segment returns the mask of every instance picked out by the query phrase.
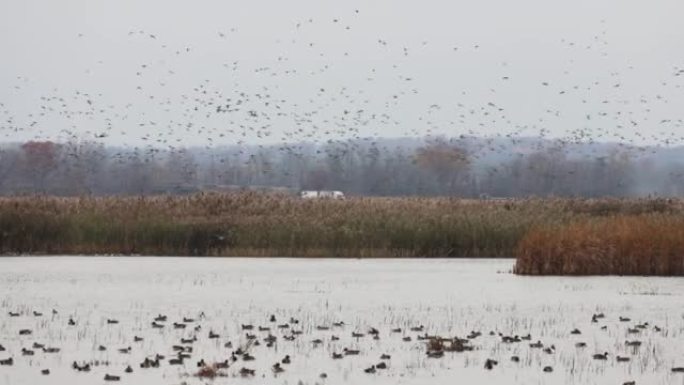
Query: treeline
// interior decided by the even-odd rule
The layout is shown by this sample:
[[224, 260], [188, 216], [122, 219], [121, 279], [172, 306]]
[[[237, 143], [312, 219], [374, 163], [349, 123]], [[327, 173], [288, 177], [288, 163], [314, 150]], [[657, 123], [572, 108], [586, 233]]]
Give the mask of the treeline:
[[129, 195], [178, 194], [209, 190], [261, 189], [294, 192], [303, 189], [331, 189], [344, 191], [348, 195], [394, 196], [527, 197], [531, 196], [586, 197], [618, 196], [625, 197], [653, 195], [678, 196], [684, 193], [684, 151], [680, 149], [637, 148], [614, 144], [572, 144], [536, 139], [433, 138], [429, 139], [388, 139], [333, 142], [324, 144], [300, 143], [289, 145], [159, 149], [152, 147], [130, 148], [109, 147], [93, 142], [56, 143], [47, 141], [6, 144], [0, 148], [0, 195], [31, 194], [72, 195]]

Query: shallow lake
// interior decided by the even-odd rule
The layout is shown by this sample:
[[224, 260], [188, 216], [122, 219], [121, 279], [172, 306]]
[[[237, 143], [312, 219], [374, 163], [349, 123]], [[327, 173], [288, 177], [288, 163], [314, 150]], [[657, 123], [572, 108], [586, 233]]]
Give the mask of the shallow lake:
[[[13, 365], [0, 365], [0, 384], [103, 384], [105, 374], [120, 376], [121, 384], [197, 384], [210, 382], [195, 376], [200, 358], [209, 363], [230, 360], [230, 365], [212, 383], [279, 384], [441, 384], [445, 383], [520, 384], [621, 384], [632, 379], [638, 384], [684, 384], [684, 373], [673, 373], [671, 368], [684, 365], [684, 280], [679, 278], [611, 277], [521, 277], [510, 274], [514, 260], [376, 260], [108, 257], [10, 257], [0, 259], [0, 361], [13, 357]], [[442, 358], [427, 357], [424, 335], [465, 338], [475, 330], [483, 334], [470, 340], [473, 351], [446, 352]], [[190, 355], [180, 366], [167, 364], [177, 353], [173, 346], [196, 336]], [[141, 369], [140, 362], [157, 354], [164, 355], [159, 368]], [[233, 363], [230, 354], [242, 345], [256, 360], [245, 361], [239, 354]], [[280, 365], [285, 371], [276, 375], [271, 367], [289, 354], [292, 363]], [[505, 343], [501, 336], [529, 335], [532, 339]], [[346, 348], [360, 353], [333, 360], [331, 356]], [[92, 365], [89, 372], [73, 370], [72, 362]], [[382, 362], [388, 367], [371, 374], [363, 370]], [[241, 368], [255, 369], [255, 375], [244, 377], [239, 374]], [[490, 371], [484, 368], [486, 359], [499, 361]], [[34, 343], [61, 349], [51, 354]], [[277, 338], [271, 347], [264, 341], [269, 333]], [[606, 360], [593, 359], [594, 354], [609, 352]], [[160, 314], [168, 317], [153, 327], [152, 322]], [[592, 322], [592, 314], [605, 313], [605, 317]], [[627, 346], [626, 341], [640, 341], [640, 347]], [[368, 333], [373, 327], [379, 331], [377, 339]], [[254, 330], [243, 330], [242, 324], [254, 324]], [[529, 346], [540, 340], [545, 349]], [[31, 335], [19, 335], [21, 329], [30, 329]], [[22, 348], [32, 351], [34, 355], [22, 355]], [[193, 318], [180, 328], [183, 318]], [[630, 360], [618, 363], [617, 355]], [[133, 373], [123, 371], [130, 364]], [[392, 358], [380, 360], [384, 353]]]

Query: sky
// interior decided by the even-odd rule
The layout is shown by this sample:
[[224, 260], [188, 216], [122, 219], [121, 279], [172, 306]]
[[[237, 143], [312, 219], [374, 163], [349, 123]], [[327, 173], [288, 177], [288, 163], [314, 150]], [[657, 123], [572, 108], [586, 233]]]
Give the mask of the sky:
[[681, 0], [574, 0], [386, 1], [260, 0], [242, 1], [108, 0], [7, 0], [0, 3], [0, 141], [32, 140], [93, 141], [116, 145], [195, 146], [341, 140], [353, 138], [447, 136], [521, 136], [562, 138], [569, 141], [618, 141], [636, 144], [682, 145], [684, 118], [684, 30], [681, 26], [684, 4]]

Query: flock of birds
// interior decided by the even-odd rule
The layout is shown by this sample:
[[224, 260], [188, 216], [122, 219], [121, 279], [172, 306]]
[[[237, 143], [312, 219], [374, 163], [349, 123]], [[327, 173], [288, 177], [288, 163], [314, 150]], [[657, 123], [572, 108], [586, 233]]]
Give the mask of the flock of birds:
[[[242, 147], [246, 153], [250, 144], [277, 147], [283, 154], [301, 154], [306, 144], [334, 144], [352, 149], [365, 143], [373, 143], [383, 136], [425, 137], [447, 135], [455, 140], [471, 137], [489, 137], [482, 150], [497, 152], [509, 150], [496, 144], [495, 139], [525, 136], [558, 136], [558, 128], [574, 127], [557, 139], [561, 145], [613, 140], [637, 152], [648, 151], [639, 144], [649, 142], [670, 146], [683, 143], [684, 120], [678, 116], [661, 116], [674, 95], [681, 93], [684, 66], [673, 66], [652, 89], [651, 95], [623, 92], [636, 68], [627, 64], [608, 73], [596, 73], [587, 80], [573, 74], [572, 69], [586, 54], [608, 59], [611, 55], [607, 22], [602, 19], [599, 32], [589, 41], [561, 39], [558, 45], [566, 50], [568, 59], [557, 80], [539, 79], [526, 85], [518, 84], [512, 60], [502, 62], [497, 73], [481, 74], [488, 82], [482, 86], [487, 96], [483, 98], [479, 90], [458, 89], [453, 100], [431, 100], [430, 90], [420, 88], [427, 74], [410, 70], [414, 64], [434, 60], [424, 52], [433, 45], [427, 39], [416, 45], [377, 37], [374, 52], [381, 61], [368, 60], [368, 67], [358, 70], [346, 61], [352, 56], [358, 65], [360, 53], [353, 52], [353, 45], [342, 47], [340, 52], [320, 38], [326, 34], [344, 34], [368, 22], [360, 9], [352, 9], [329, 20], [302, 18], [275, 40], [277, 53], [263, 63], [250, 64], [250, 58], [235, 58], [201, 65], [219, 68], [191, 84], [186, 80], [198, 78], [190, 74], [208, 54], [200, 48], [166, 42], [162, 34], [142, 29], [131, 30], [128, 34], [131, 43], [146, 47], [147, 57], [138, 57], [136, 67], [126, 69], [121, 81], [126, 101], [121, 103], [101, 89], [96, 91], [55, 87], [34, 100], [20, 92], [34, 88], [32, 78], [22, 75], [18, 76], [7, 101], [0, 100], [0, 131], [7, 140], [28, 136], [36, 139], [56, 137], [51, 128], [62, 127], [57, 137], [62, 141], [94, 141], [117, 144], [122, 138], [150, 157], [160, 150], [179, 151], [191, 140], [201, 139], [207, 148], [228, 144]], [[512, 89], [518, 89], [539, 100], [539, 114], [523, 121], [504, 98], [496, 98]], [[488, 47], [476, 42], [433, 48], [452, 54], [455, 61], [477, 58]], [[230, 58], [230, 45], [241, 38], [239, 28], [217, 31], [211, 47], [219, 47], [217, 57]], [[107, 63], [96, 59], [96, 67], [86, 69], [87, 76], [111, 76], [103, 68]], [[444, 73], [444, 82], [472, 74]], [[74, 44], [91, 37], [82, 32]], [[132, 153], [120, 152], [114, 156], [125, 157]], [[347, 86], [336, 78], [350, 79]]]
[[[419, 343], [428, 359], [441, 359], [451, 353], [466, 353], [480, 350], [477, 344], [480, 339], [491, 338], [504, 345], [523, 344], [531, 350], [538, 350], [550, 355], [556, 354], [556, 345], [544, 343], [530, 334], [516, 335], [492, 331], [472, 331], [465, 337], [443, 337], [429, 333], [425, 326], [419, 325], [406, 328], [391, 327], [384, 331], [374, 327], [362, 331], [342, 321], [310, 328], [312, 335], [307, 335], [302, 323], [297, 318], [291, 318], [286, 322], [280, 322], [275, 315], [270, 315], [263, 325], [241, 324], [240, 329], [244, 336], [239, 343], [212, 330], [204, 330], [203, 323], [207, 317], [203, 311], [195, 318], [184, 317], [174, 322], [166, 315], [159, 314], [149, 322], [148, 331], [168, 329], [184, 332], [186, 336], [171, 344], [162, 352], [145, 352], [145, 359], [137, 363], [130, 362], [121, 368], [114, 368], [110, 362], [102, 360], [72, 361], [71, 367], [75, 373], [87, 373], [102, 367], [106, 368], [103, 380], [114, 382], [138, 370], [152, 370], [166, 365], [182, 367], [196, 377], [205, 378], [236, 376], [247, 377], [264, 376], [268, 373], [259, 373], [250, 365], [266, 349], [278, 349], [276, 345], [305, 340], [313, 350], [327, 344], [331, 360], [343, 360], [353, 356], [362, 356], [366, 361], [373, 359], [361, 347], [364, 341], [378, 341], [382, 339], [399, 339], [406, 343]], [[41, 355], [54, 355], [62, 353], [63, 349], [33, 340], [33, 330], [24, 328], [15, 332], [19, 335], [20, 350], [14, 351], [0, 344], [0, 363], [0, 372], [29, 359], [33, 360]], [[639, 338], [647, 333], [668, 333], [665, 329], [647, 322], [633, 323], [630, 318], [621, 316], [617, 318], [619, 324], [631, 325], [624, 330], [630, 338], [624, 341], [624, 354], [606, 352], [588, 353], [593, 360], [600, 361], [614, 360], [618, 363], [628, 362], [639, 355], [642, 342]], [[195, 356], [193, 346], [219, 342], [225, 351], [223, 360], [213, 361]], [[365, 374], [377, 374], [392, 368], [392, 355], [382, 352], [373, 364], [362, 369]], [[270, 371], [276, 376], [287, 371], [287, 367], [299, 357], [284, 355], [270, 366]], [[576, 328], [567, 332], [567, 336], [579, 351], [591, 349], [586, 341], [582, 340], [582, 331]], [[129, 357], [146, 338], [134, 334], [130, 339], [132, 345], [114, 348], [121, 355]], [[598, 313], [591, 316], [591, 327], [607, 331], [609, 327], [605, 313]], [[27, 312], [9, 312], [8, 316], [12, 318], [29, 317], [43, 317], [43, 313], [37, 311]], [[498, 359], [488, 358], [484, 361], [483, 370], [495, 370], [499, 364]], [[346, 341], [340, 338], [347, 333], [356, 344], [341, 348]], [[66, 327], [78, 329], [78, 321], [69, 316]], [[511, 363], [523, 365], [520, 354], [509, 356]], [[108, 317], [106, 327], [116, 327], [120, 321]], [[554, 366], [545, 365], [540, 369], [544, 373], [554, 372]], [[40, 366], [40, 373], [46, 376], [51, 374], [50, 368]], [[109, 351], [113, 347], [100, 345], [95, 350], [102, 352]], [[671, 373], [684, 373], [684, 367], [671, 367]], [[56, 310], [52, 310], [53, 320], [63, 320]], [[317, 377], [324, 379], [328, 377], [328, 373], [322, 372]], [[622, 385], [634, 385], [636, 381], [627, 381]], [[15, 337], [3, 336], [9, 340]]]

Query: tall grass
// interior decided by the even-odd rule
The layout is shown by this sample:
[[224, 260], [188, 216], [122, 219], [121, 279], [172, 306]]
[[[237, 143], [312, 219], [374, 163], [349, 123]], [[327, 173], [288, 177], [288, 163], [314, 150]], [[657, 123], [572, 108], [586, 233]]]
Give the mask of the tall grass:
[[226, 194], [199, 194], [186, 196], [57, 198], [53, 197], [22, 197], [0, 198], [0, 254], [135, 254], [160, 255], [263, 256], [337, 257], [514, 257], [520, 240], [529, 238], [530, 229], [558, 229], [579, 219], [603, 218], [618, 215], [644, 215], [649, 214], [676, 215], [681, 211], [680, 202], [660, 200], [595, 200], [533, 199], [502, 201], [465, 200], [454, 198], [353, 198], [345, 200], [303, 200], [295, 197], [251, 192]]
[[328, 200], [302, 200], [294, 197], [253, 193], [234, 194], [201, 194], [184, 197], [115, 197], [93, 198], [19, 197], [0, 199], [0, 252], [6, 254], [24, 253], [189, 255], [359, 257], [510, 257], [518, 241], [530, 226], [565, 215], [557, 206], [549, 205], [543, 201], [485, 202], [443, 198], [355, 198], [342, 201]]
[[657, 214], [621, 215], [599, 218], [587, 218], [567, 224], [548, 227], [534, 227], [521, 240], [517, 249], [516, 273], [534, 275], [661, 275], [665, 276], [684, 275], [684, 216], [672, 214], [655, 213]]

